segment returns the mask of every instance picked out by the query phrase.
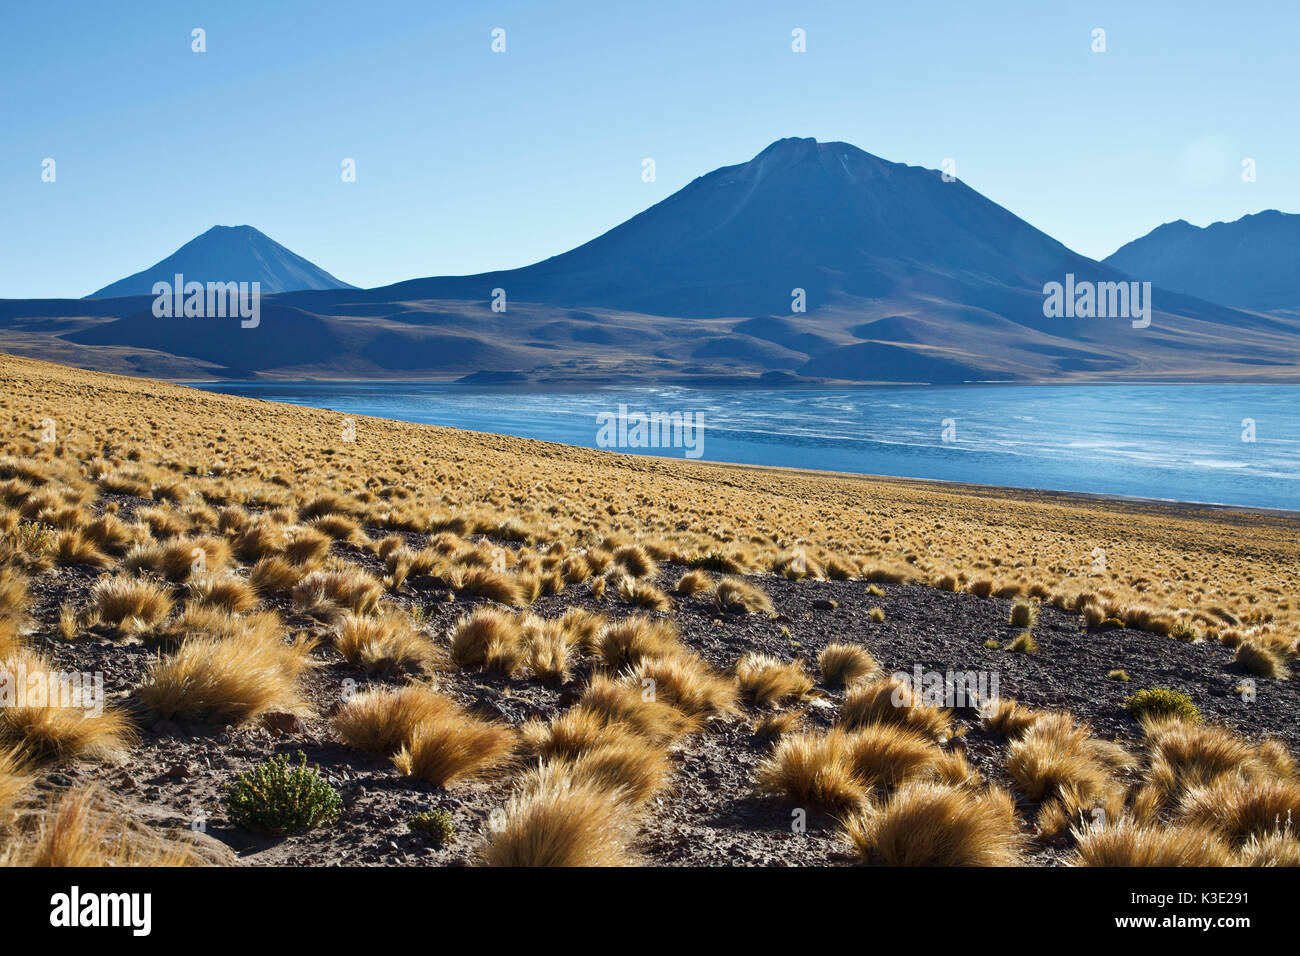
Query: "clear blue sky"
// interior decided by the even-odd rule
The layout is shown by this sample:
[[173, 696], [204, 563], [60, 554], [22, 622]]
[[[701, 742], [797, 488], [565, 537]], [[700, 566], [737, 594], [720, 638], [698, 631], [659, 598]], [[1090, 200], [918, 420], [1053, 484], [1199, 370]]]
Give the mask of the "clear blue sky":
[[[1098, 258], [1163, 222], [1183, 217], [1200, 226], [1268, 208], [1300, 213], [1300, 123], [1295, 68], [1300, 42], [1300, 4], [1292, 0], [1253, 2], [873, 2], [650, 2], [646, 3], [214, 2], [7, 3], [0, 40], [0, 297], [81, 296], [157, 261], [214, 224], [251, 224], [346, 281], [370, 287], [413, 277], [516, 267], [564, 251], [606, 230], [715, 167], [742, 162], [785, 135], [847, 141], [887, 159], [936, 168], [950, 156], [960, 179], [1080, 252]], [[1258, 181], [1241, 183], [1241, 158], [1258, 161]], [[193, 27], [206, 29], [207, 53], [190, 52]], [[791, 29], [807, 32], [807, 53], [791, 53]], [[1107, 30], [1107, 53], [1090, 51], [1094, 27]], [[357, 183], [339, 179], [344, 157], [357, 161]], [[506, 29], [506, 53], [489, 50], [494, 27]], [[640, 179], [644, 156], [657, 160], [657, 182]], [[57, 182], [40, 181], [44, 158], [56, 159]]]

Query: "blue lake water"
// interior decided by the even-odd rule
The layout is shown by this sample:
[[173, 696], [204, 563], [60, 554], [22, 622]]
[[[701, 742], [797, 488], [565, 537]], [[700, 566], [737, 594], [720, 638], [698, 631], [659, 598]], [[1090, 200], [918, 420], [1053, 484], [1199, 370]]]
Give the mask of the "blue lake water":
[[[1271, 508], [1300, 509], [1300, 385], [1108, 385], [913, 387], [801, 390], [659, 386], [534, 389], [395, 382], [341, 383], [277, 382], [203, 384], [208, 390], [358, 414], [519, 436], [600, 448], [600, 414], [615, 415], [623, 404], [634, 427], [633, 413], [692, 413], [704, 424], [699, 449], [706, 460]], [[624, 448], [620, 451], [686, 457], [687, 448]], [[1243, 440], [1248, 419], [1254, 422], [1254, 441]]]

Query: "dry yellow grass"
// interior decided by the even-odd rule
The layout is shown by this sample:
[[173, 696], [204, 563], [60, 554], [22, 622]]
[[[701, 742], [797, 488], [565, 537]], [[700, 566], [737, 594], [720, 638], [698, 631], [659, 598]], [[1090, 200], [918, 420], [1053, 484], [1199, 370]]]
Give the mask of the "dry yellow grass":
[[369, 689], [353, 694], [340, 707], [333, 720], [334, 729], [348, 746], [371, 753], [393, 755], [410, 740], [415, 727], [458, 709], [453, 701], [429, 685], [412, 684], [395, 689], [381, 688]]
[[101, 577], [91, 590], [91, 603], [102, 621], [115, 625], [124, 630], [137, 630], [160, 623], [171, 611], [173, 604], [170, 594], [163, 588], [149, 580], [120, 575], [114, 577]]
[[769, 614], [773, 611], [770, 598], [760, 587], [739, 577], [728, 576], [723, 578], [717, 583], [714, 594], [719, 609], [728, 613], [756, 613]]
[[451, 633], [450, 652], [454, 663], [463, 668], [480, 667], [508, 674], [514, 673], [523, 663], [527, 655], [520, 620], [516, 615], [485, 606], [458, 620]]
[[31, 651], [17, 651], [0, 660], [0, 672], [6, 676], [12, 688], [22, 688], [17, 698], [0, 708], [0, 749], [18, 748], [25, 757], [34, 760], [63, 760], [75, 757], [112, 760], [121, 756], [134, 738], [134, 727], [124, 711], [105, 702], [85, 675], [66, 675], [52, 667], [48, 661]]
[[366, 573], [354, 568], [343, 570], [315, 571], [303, 578], [292, 590], [293, 601], [311, 614], [324, 618], [336, 617], [340, 612], [349, 611], [355, 614], [364, 614], [374, 610], [383, 594], [383, 587], [381, 583]]
[[637, 666], [644, 659], [650, 657], [670, 657], [682, 652], [683, 648], [677, 628], [669, 619], [652, 619], [638, 614], [608, 625], [596, 636], [596, 650], [609, 667], [618, 670]]
[[672, 609], [672, 602], [666, 594], [651, 582], [625, 574], [618, 577], [616, 585], [616, 592], [620, 600], [627, 604], [647, 610], [658, 611], [667, 611]]
[[845, 834], [863, 860], [891, 866], [1009, 866], [1018, 863], [1021, 839], [1013, 801], [1006, 792], [995, 788], [978, 793], [933, 783], [911, 783], [901, 788], [881, 807], [875, 807], [846, 821]]
[[824, 684], [833, 687], [852, 685], [865, 678], [874, 677], [880, 670], [879, 665], [867, 650], [860, 645], [832, 642], [819, 653], [818, 661]]
[[712, 579], [705, 571], [695, 570], [686, 573], [679, 579], [674, 587], [674, 592], [682, 596], [689, 596], [710, 591], [715, 587]]
[[[519, 607], [571, 584], [596, 598], [620, 590], [651, 607], [673, 608], [654, 583], [661, 561], [695, 565], [674, 590], [683, 595], [722, 591], [719, 606], [757, 612], [770, 606], [743, 573], [771, 570], [791, 578], [909, 580], [1018, 601], [1016, 614], [1032, 623], [1033, 601], [1057, 604], [1094, 623], [1110, 618], [1182, 639], [1203, 636], [1237, 648], [1242, 667], [1283, 677], [1300, 623], [1300, 521], [1293, 517], [632, 457], [400, 423], [382, 423], [364, 444], [337, 444], [337, 415], [64, 369], [0, 355], [6, 388], [0, 403], [0, 653], [19, 653], [28, 604], [24, 579], [61, 562], [103, 571], [90, 604], [69, 605], [68, 638], [101, 622], [140, 632], [172, 649], [138, 690], [139, 698], [184, 719], [241, 720], [269, 709], [295, 709], [306, 643], [287, 644], [278, 617], [246, 613], [288, 596], [341, 633], [352, 623], [351, 657], [383, 670], [406, 659], [363, 637], [385, 622], [380, 602], [410, 602], [425, 574], [456, 590]], [[663, 785], [662, 746], [734, 706], [742, 682], [750, 698], [767, 702], [807, 693], [758, 660], [737, 666], [738, 681], [716, 673], [683, 645], [672, 622], [657, 615], [613, 622], [575, 609], [554, 620], [501, 612], [483, 634], [451, 633], [459, 664], [561, 681], [596, 662], [614, 675], [593, 681], [586, 700], [550, 723], [524, 729], [530, 751], [565, 763], [581, 788], [635, 803]], [[1278, 744], [1148, 737], [1147, 765], [1127, 804], [1115, 770], [1126, 760], [1113, 746], [1068, 731], [1068, 715], [1029, 712], [1001, 701], [986, 723], [1006, 736], [1026, 799], [1041, 801], [1039, 825], [1058, 830], [1099, 805], [1111, 819], [1130, 811], [1141, 826], [1203, 829], [1210, 816], [1242, 859], [1288, 858], [1283, 812], [1293, 806], [1294, 762]], [[784, 734], [766, 770], [772, 792], [813, 794], [826, 805], [856, 810], [869, 793], [926, 784], [972, 794], [977, 783], [960, 754], [934, 745], [952, 733], [952, 716], [879, 682], [850, 688], [838, 730], [820, 735]], [[422, 719], [386, 718], [369, 731], [430, 778], [445, 775], [445, 739], [416, 747], [415, 730], [449, 715], [427, 712]], [[828, 683], [867, 679], [856, 654], [829, 647], [820, 661]], [[72, 413], [78, 422], [56, 446], [39, 444], [29, 423]], [[211, 423], [208, 430], [144, 428], [164, 405], [170, 415]], [[790, 710], [769, 720], [783, 734], [801, 714]], [[376, 555], [386, 568], [383, 582], [372, 573]], [[173, 593], [188, 600], [173, 614]], [[134, 504], [100, 496], [136, 496]]]
[[392, 760], [400, 772], [439, 786], [447, 786], [456, 781], [480, 776], [507, 760], [516, 744], [516, 734], [506, 726], [480, 720], [457, 709], [451, 709], [429, 716], [417, 723]]
[[160, 867], [192, 865], [199, 863], [188, 835], [172, 836], [151, 830], [105, 808], [93, 788], [84, 788], [48, 798], [45, 806], [27, 815], [0, 849], [0, 866], [39, 867]]
[[0, 564], [0, 657], [6, 656], [22, 647], [20, 632], [26, 620], [29, 597], [25, 577], [7, 564]]
[[[382, 442], [336, 446], [337, 416], [325, 411], [264, 403], [2, 356], [3, 376], [10, 387], [3, 406], [21, 429], [3, 436], [10, 447], [26, 440], [34, 450], [36, 433], [21, 431], [44, 417], [61, 418], [74, 408], [79, 428], [64, 441], [69, 454], [90, 461], [106, 446], [124, 452], [124, 438], [161, 403], [185, 420], [226, 422], [231, 433], [220, 474], [186, 480], [190, 489], [281, 501], [285, 491], [265, 479], [275, 473], [291, 475], [307, 489], [333, 488], [352, 517], [392, 512], [390, 502], [349, 503], [348, 494], [363, 490], [364, 477], [397, 461], [462, 462], [472, 466], [434, 466], [425, 490], [402, 502], [404, 513], [426, 512], [430, 529], [453, 508], [463, 529], [479, 526], [480, 508], [508, 508], [524, 527], [548, 528], [558, 516], [560, 536], [594, 535], [590, 548], [603, 539], [624, 514], [636, 514], [638, 533], [690, 558], [718, 553], [720, 541], [703, 530], [730, 516], [733, 532], [765, 528], [773, 538], [768, 555], [750, 557], [768, 567], [789, 551], [776, 542], [815, 539], [824, 535], [826, 513], [836, 514], [835, 532], [807, 549], [814, 565], [821, 553], [845, 553], [876, 577], [911, 555], [910, 575], [936, 584], [946, 576], [987, 577], [997, 587], [1041, 585], [1052, 603], [1070, 607], [1144, 608], [1173, 620], [1181, 608], [1209, 638], [1236, 627], [1293, 637], [1300, 623], [1300, 605], [1288, 596], [1300, 590], [1300, 519], [1291, 516], [1133, 502], [1101, 502], [1062, 495], [718, 465], [634, 456], [616, 456], [524, 440], [387, 421], [373, 431]], [[211, 460], [204, 429], [169, 432], [172, 447], [165, 456], [148, 447], [148, 435], [136, 440], [145, 460]], [[540, 480], [566, 489], [566, 515], [554, 516], [512, 504]], [[488, 531], [503, 523], [499, 512], [480, 524]], [[1094, 568], [1095, 548], [1106, 553], [1105, 568]], [[455, 472], [454, 485], [439, 481]]]
[[638, 686], [648, 691], [657, 699], [670, 704], [689, 716], [702, 716], [732, 712], [735, 708], [738, 695], [736, 682], [716, 673], [699, 656], [682, 653], [667, 657], [643, 657], [631, 671], [632, 680]]
[[577, 707], [595, 715], [609, 724], [619, 724], [655, 742], [667, 743], [698, 728], [698, 720], [646, 692], [646, 687], [598, 674], [592, 680], [580, 699]]
[[21, 747], [13, 747], [7, 750], [0, 750], [0, 828], [6, 825], [25, 797], [26, 793], [34, 778]]
[[392, 610], [385, 614], [366, 617], [348, 613], [339, 622], [334, 634], [334, 646], [344, 658], [367, 673], [389, 675], [400, 671], [432, 668], [438, 660], [435, 644], [414, 628], [408, 615], [400, 611]]
[[508, 803], [502, 828], [491, 833], [479, 853], [483, 863], [490, 866], [523, 867], [595, 867], [631, 865], [636, 860], [626, 847], [634, 835], [634, 822], [628, 802], [612, 795], [600, 781], [578, 778], [567, 765], [546, 765], [530, 772]]
[[779, 797], [794, 807], [819, 810], [836, 815], [844, 815], [859, 807], [866, 798], [867, 790], [862, 781], [854, 774], [848, 747], [849, 735], [841, 729], [836, 728], [824, 733], [786, 733], [781, 736], [772, 753], [761, 761], [755, 770], [755, 783], [758, 793]]
[[166, 719], [244, 722], [269, 711], [299, 713], [308, 709], [298, 690], [299, 677], [311, 662], [309, 655], [314, 642], [300, 637], [290, 644], [276, 637], [269, 637], [259, 628], [248, 628], [231, 637], [195, 637], [184, 640], [174, 654], [161, 658], [149, 670], [136, 695], [147, 708]]
[[1221, 777], [1210, 784], [1189, 789], [1178, 806], [1177, 817], [1181, 823], [1213, 830], [1232, 843], [1241, 843], [1253, 837], [1261, 837], [1300, 821], [1300, 782], [1269, 777], [1254, 777], [1238, 774]]
[[905, 782], [921, 779], [938, 780], [954, 784], [965, 783], [972, 775], [963, 758], [939, 748], [928, 738], [899, 726], [888, 724], [870, 724], [848, 735], [845, 742], [851, 772], [867, 788], [894, 788]]
[[757, 706], [766, 706], [800, 698], [813, 689], [814, 682], [804, 669], [802, 661], [785, 662], [769, 655], [752, 652], [741, 657], [734, 666], [735, 676], [742, 696]]
[[255, 589], [246, 581], [228, 573], [206, 575], [199, 577], [192, 577], [187, 584], [186, 589], [187, 598], [202, 605], [215, 606], [234, 613], [244, 613], [256, 607], [259, 599]]
[[1192, 827], [1174, 827], [1159, 825], [1144, 825], [1126, 817], [1109, 826], [1089, 827], [1076, 831], [1076, 864], [1086, 866], [1127, 867], [1217, 867], [1231, 863], [1231, 852], [1213, 831]]
[[1100, 808], [1112, 819], [1122, 810], [1124, 790], [1114, 775], [1116, 770], [1134, 765], [1134, 759], [1119, 745], [1093, 737], [1088, 726], [1077, 724], [1069, 714], [1051, 712], [1042, 715], [1010, 746], [1006, 763], [1007, 769], [1025, 796], [1041, 804], [1037, 823], [1044, 832], [1057, 832]]
[[917, 699], [911, 683], [891, 676], [850, 689], [841, 708], [840, 723], [849, 728], [856, 728], [875, 723], [897, 724], [937, 740], [948, 736], [951, 731], [951, 712]]

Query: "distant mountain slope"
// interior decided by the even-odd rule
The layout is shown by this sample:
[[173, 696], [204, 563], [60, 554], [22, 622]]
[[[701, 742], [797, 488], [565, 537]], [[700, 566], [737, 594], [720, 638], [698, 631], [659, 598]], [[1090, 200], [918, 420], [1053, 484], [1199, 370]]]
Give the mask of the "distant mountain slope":
[[263, 294], [305, 290], [354, 289], [249, 225], [236, 226], [214, 226], [153, 266], [104, 287], [86, 298], [104, 298], [151, 294], [154, 283], [160, 281], [173, 282], [176, 274], [182, 274], [187, 282], [259, 282]]
[[374, 290], [366, 295], [395, 299], [466, 298], [482, 296], [492, 282], [520, 300], [623, 309], [642, 313], [699, 317], [746, 316], [789, 313], [794, 288], [805, 289], [809, 312], [846, 298], [871, 299], [906, 291], [960, 299], [967, 305], [1005, 304], [1004, 288], [1030, 289], [1040, 296], [1044, 277], [1107, 272], [958, 181], [945, 182], [937, 171], [886, 161], [844, 142], [819, 143], [811, 139], [782, 139], [747, 162], [701, 176], [671, 196], [597, 238], [566, 253], [521, 269], [478, 276], [417, 279]]
[[[197, 374], [216, 369], [292, 377], [474, 377], [480, 380], [559, 382], [708, 380], [902, 382], [1300, 379], [1300, 318], [1239, 311], [1160, 287], [1153, 289], [1149, 327], [1135, 327], [1128, 316], [1062, 318], [1044, 315], [1044, 283], [1128, 281], [1123, 272], [1079, 255], [959, 181], [946, 181], [935, 171], [888, 162], [847, 144], [786, 138], [745, 163], [716, 170], [585, 245], [521, 269], [470, 276], [422, 278], [376, 289], [293, 290], [264, 300], [260, 325], [246, 329], [224, 319], [154, 319], [145, 297], [107, 301], [0, 301], [0, 347], [50, 359], [65, 347], [83, 364], [99, 350], [118, 367], [175, 369], [178, 356], [194, 361]], [[506, 311], [491, 309], [495, 288], [505, 290]], [[802, 290], [807, 311], [792, 309], [795, 289]]]
[[1201, 229], [1183, 220], [1163, 224], [1146, 235], [1126, 244], [1102, 262], [1139, 279], [1227, 306], [1256, 310], [1300, 310], [1300, 215], [1268, 210], [1230, 222], [1217, 222]]

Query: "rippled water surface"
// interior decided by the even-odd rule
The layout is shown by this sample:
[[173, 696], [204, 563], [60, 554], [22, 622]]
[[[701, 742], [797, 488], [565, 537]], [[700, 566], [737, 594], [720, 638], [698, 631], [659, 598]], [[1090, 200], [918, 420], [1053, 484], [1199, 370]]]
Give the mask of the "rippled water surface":
[[[1300, 386], [1238, 385], [1066, 385], [787, 390], [668, 387], [602, 387], [583, 390], [544, 390], [419, 383], [275, 383], [203, 384], [209, 390], [367, 415], [599, 447], [599, 413], [678, 412], [697, 414], [703, 424], [701, 458], [709, 460], [1274, 508], [1300, 508]], [[629, 452], [685, 457], [686, 448], [623, 449]], [[1250, 425], [1254, 423], [1254, 441], [1242, 440]]]

